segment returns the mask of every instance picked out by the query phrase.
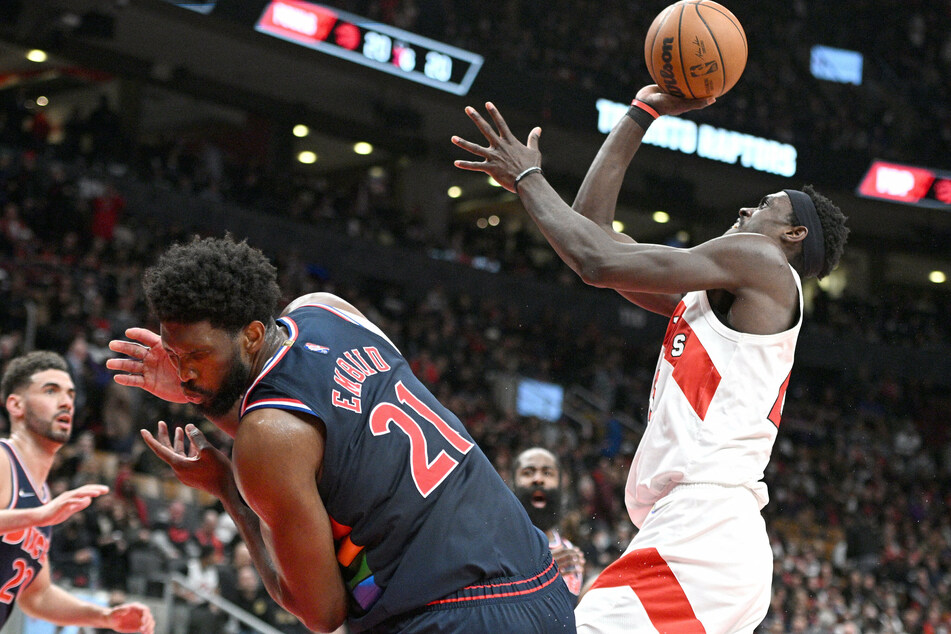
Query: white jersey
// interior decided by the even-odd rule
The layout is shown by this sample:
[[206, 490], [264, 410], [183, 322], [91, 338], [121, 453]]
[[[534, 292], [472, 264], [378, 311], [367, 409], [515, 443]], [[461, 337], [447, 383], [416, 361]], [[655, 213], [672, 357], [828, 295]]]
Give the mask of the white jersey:
[[707, 483], [750, 488], [762, 508], [768, 501], [766, 486], [762, 480], [776, 437], [802, 319], [803, 299], [799, 275], [790, 267], [796, 282], [799, 298], [799, 318], [792, 328], [777, 334], [759, 335], [736, 332], [722, 323], [711, 308], [706, 290], [687, 293], [672, 316], [668, 325], [652, 385], [647, 427], [634, 458], [625, 491], [625, 502], [633, 522], [639, 527], [655, 502], [680, 483]]

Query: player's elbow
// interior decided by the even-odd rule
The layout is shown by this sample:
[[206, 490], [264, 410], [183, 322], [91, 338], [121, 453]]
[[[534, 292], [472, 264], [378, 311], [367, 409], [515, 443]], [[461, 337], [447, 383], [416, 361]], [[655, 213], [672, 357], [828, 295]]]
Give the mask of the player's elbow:
[[334, 632], [344, 624], [347, 614], [347, 605], [345, 596], [332, 593], [336, 596], [329, 596], [325, 594], [319, 601], [309, 601], [302, 605], [297, 603], [291, 610], [307, 628], [314, 632]]
[[[345, 604], [341, 604], [341, 609], [328, 610], [324, 609], [319, 609], [308, 610], [309, 613], [297, 615], [306, 628], [314, 632], [329, 633], [335, 631], [344, 624], [346, 617], [346, 608]], [[324, 608], [327, 606], [320, 606], [320, 608]]]
[[573, 268], [585, 284], [597, 287], [610, 287], [610, 268], [607, 264], [606, 260], [595, 255], [591, 255], [578, 260], [576, 264]]

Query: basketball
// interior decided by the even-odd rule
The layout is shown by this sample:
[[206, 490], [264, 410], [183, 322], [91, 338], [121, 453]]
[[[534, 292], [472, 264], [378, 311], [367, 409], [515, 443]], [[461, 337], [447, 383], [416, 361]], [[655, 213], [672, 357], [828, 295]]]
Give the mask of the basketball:
[[723, 6], [711, 0], [681, 0], [664, 9], [654, 20], [649, 29], [645, 41], [645, 57], [649, 73], [653, 79], [664, 91], [676, 96], [690, 99], [721, 96], [731, 89], [739, 79], [746, 65], [748, 53], [747, 40], [743, 27], [734, 15]]

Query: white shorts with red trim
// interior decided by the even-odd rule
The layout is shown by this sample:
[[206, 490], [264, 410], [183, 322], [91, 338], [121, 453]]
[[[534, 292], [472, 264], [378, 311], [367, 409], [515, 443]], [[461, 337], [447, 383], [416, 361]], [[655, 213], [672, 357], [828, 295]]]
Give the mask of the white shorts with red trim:
[[658, 632], [665, 634], [729, 634], [751, 632], [765, 618], [770, 602], [772, 570], [772, 553], [757, 500], [747, 488], [700, 484], [680, 485], [656, 503], [624, 554], [602, 572], [575, 609], [578, 633], [593, 634]]

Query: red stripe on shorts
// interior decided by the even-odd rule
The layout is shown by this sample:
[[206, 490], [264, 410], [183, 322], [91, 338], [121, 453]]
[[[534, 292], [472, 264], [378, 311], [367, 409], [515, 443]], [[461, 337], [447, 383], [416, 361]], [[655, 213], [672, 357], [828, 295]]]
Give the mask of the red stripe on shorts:
[[658, 631], [667, 634], [702, 634], [706, 631], [696, 616], [681, 586], [667, 563], [653, 547], [633, 551], [614, 562], [603, 571], [590, 589], [630, 586], [638, 597], [653, 625]]

